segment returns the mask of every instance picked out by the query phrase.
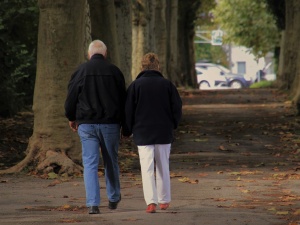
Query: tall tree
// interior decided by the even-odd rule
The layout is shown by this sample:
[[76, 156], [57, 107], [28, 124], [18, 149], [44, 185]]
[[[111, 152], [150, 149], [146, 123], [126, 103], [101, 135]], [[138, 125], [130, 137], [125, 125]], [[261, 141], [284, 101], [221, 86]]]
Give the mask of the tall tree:
[[265, 56], [269, 51], [273, 51], [274, 47], [278, 45], [279, 36], [279, 32], [275, 23], [275, 20], [272, 14], [267, 9], [266, 1], [256, 0], [220, 0], [218, 3], [216, 8], [213, 12], [216, 21], [220, 26], [221, 29], [225, 31], [224, 41], [238, 45], [244, 46], [251, 49], [252, 53], [258, 57]]
[[178, 32], [178, 0], [167, 0], [166, 13], [166, 26], [167, 40], [166, 61], [165, 65], [167, 73], [167, 77], [177, 86], [181, 86], [182, 85], [178, 65], [178, 36], [180, 35]]
[[180, 68], [181, 76], [181, 83], [186, 86], [195, 87], [197, 86], [195, 70], [194, 45], [195, 27], [195, 23], [197, 16], [198, 9], [201, 4], [201, 0], [179, 0], [178, 7], [179, 11], [178, 12], [178, 60]]
[[282, 72], [282, 78], [285, 82], [286, 86], [285, 87], [290, 93], [294, 103], [298, 111], [298, 115], [300, 115], [300, 53], [299, 55], [300, 47], [300, 25], [298, 22], [300, 19], [300, 2], [296, 0], [290, 0], [285, 2], [286, 7], [285, 16], [286, 20], [285, 27], [285, 39], [283, 45], [284, 45], [283, 49], [283, 64], [284, 66]]
[[140, 71], [141, 65], [140, 65], [143, 55], [151, 51], [154, 52], [156, 51], [153, 40], [152, 32], [154, 17], [154, 13], [155, 1], [141, 0], [133, 0], [132, 3], [132, 61], [132, 79], [134, 80]]
[[26, 167], [33, 166], [35, 170], [43, 173], [53, 171], [57, 173], [63, 173], [72, 174], [77, 172], [81, 172], [81, 166], [73, 162], [80, 159], [80, 148], [77, 134], [72, 132], [69, 128], [65, 119], [63, 106], [65, 101], [67, 84], [73, 71], [80, 63], [84, 61], [88, 42], [90, 41], [90, 25], [87, 17], [88, 7], [86, 0], [58, 0], [54, 1], [42, 0], [38, 0], [40, 12], [38, 40], [38, 52], [36, 82], [35, 84], [33, 109], [34, 115], [34, 124], [33, 133], [30, 139], [25, 159], [15, 166], [3, 172], [17, 172], [21, 171]]
[[127, 87], [132, 81], [131, 71], [132, 65], [132, 15], [131, 0], [115, 0], [116, 22], [116, 26], [118, 43], [117, 43], [120, 61], [120, 64], [118, 65], [123, 73], [125, 78], [126, 83]]
[[98, 39], [102, 40], [107, 46], [108, 50], [108, 60], [117, 65], [121, 70], [124, 74], [127, 86], [132, 82], [131, 73], [131, 50], [132, 46], [131, 41], [131, 0], [125, 0], [122, 1], [118, 0], [88, 0], [88, 2], [90, 7], [91, 29], [92, 40]]

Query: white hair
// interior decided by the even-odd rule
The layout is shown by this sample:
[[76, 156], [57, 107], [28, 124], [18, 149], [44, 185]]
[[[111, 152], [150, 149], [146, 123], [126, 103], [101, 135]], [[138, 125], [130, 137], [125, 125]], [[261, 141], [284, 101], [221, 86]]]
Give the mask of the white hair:
[[88, 51], [89, 57], [91, 57], [95, 54], [103, 54], [101, 55], [105, 56], [107, 49], [106, 45], [101, 41], [99, 40], [95, 40], [91, 42], [89, 46]]

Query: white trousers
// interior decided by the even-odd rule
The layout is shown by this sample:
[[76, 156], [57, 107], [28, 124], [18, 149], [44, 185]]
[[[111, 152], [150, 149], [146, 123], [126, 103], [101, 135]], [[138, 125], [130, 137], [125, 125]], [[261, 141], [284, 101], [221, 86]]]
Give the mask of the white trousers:
[[169, 164], [169, 159], [171, 147], [171, 144], [161, 144], [159, 145], [154, 145], [138, 146], [139, 157], [140, 161], [141, 169], [142, 180], [144, 197], [147, 205], [152, 203], [156, 204], [161, 203], [161, 204], [166, 203], [170, 203], [171, 199], [170, 177]]

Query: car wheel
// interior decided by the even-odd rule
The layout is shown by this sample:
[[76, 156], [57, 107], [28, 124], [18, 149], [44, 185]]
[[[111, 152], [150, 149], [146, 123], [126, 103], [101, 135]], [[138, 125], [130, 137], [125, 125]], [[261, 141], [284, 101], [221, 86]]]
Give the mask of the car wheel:
[[200, 90], [209, 89], [210, 87], [209, 83], [207, 81], [203, 81], [199, 83], [199, 88]]
[[230, 87], [234, 89], [241, 89], [243, 86], [241, 82], [237, 80], [235, 80], [230, 83]]

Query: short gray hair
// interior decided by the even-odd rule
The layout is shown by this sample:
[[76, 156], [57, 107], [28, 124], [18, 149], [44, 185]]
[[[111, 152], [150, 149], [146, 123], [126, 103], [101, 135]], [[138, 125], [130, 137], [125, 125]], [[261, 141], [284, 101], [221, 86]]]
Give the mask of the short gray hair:
[[107, 52], [107, 48], [106, 46], [102, 41], [98, 40], [95, 40], [91, 42], [88, 49], [89, 56], [91, 57], [95, 54], [101, 54], [105, 56], [106, 50]]

